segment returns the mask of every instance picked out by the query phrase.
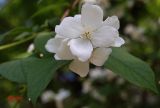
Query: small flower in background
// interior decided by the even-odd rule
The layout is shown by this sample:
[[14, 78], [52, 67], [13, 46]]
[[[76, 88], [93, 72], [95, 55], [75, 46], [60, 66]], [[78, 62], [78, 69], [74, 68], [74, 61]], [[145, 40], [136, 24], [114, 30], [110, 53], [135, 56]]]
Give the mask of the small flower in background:
[[14, 101], [18, 102], [22, 101], [23, 97], [21, 96], [8, 96], [7, 98], [8, 102], [13, 102]]
[[57, 108], [63, 108], [63, 100], [67, 98], [71, 95], [70, 91], [69, 91], [65, 89], [61, 89], [57, 92], [59, 93], [54, 93], [54, 92], [50, 90], [46, 91], [42, 94], [41, 99], [43, 103], [47, 103], [50, 102], [55, 101], [56, 103]]
[[131, 8], [134, 6], [134, 0], [129, 0], [131, 1], [127, 1], [127, 5], [130, 9]]
[[133, 37], [133, 39], [141, 42], [145, 42], [146, 40], [145, 35], [144, 37], [144, 33], [145, 29], [141, 27], [137, 27], [131, 24], [129, 24], [125, 27], [124, 31], [126, 35], [130, 35], [132, 39]]
[[20, 103], [23, 99], [23, 97], [21, 96], [11, 96], [13, 95], [7, 97], [7, 99], [8, 103], [10, 107], [11, 108], [19, 108], [20, 107]]
[[96, 90], [94, 90], [96, 89], [92, 90], [91, 95], [94, 99], [99, 100], [101, 102], [106, 102], [106, 100], [105, 96], [101, 94]]
[[91, 92], [93, 88], [92, 85], [92, 81], [90, 80], [86, 80], [83, 82], [82, 89], [82, 93], [84, 93], [85, 94], [90, 92], [90, 90]]
[[111, 70], [107, 69], [105, 70], [107, 74], [106, 77], [107, 75], [107, 80], [110, 81], [116, 78], [118, 75], [112, 72]]
[[92, 84], [93, 83], [92, 80], [89, 79], [83, 82], [83, 84], [82, 93], [86, 94], [89, 93], [93, 98], [102, 102], [105, 102], [106, 101], [105, 96], [101, 95], [98, 91]]
[[89, 72], [89, 76], [91, 80], [94, 80], [107, 77], [107, 71], [99, 67], [95, 68], [90, 70], [92, 71]]
[[118, 30], [120, 26], [118, 18], [116, 16], [108, 17], [104, 22], [103, 19], [103, 11], [99, 6], [86, 3], [82, 6], [81, 15], [76, 15], [73, 17], [68, 17], [64, 18], [60, 25], [57, 25], [55, 28], [56, 35], [55, 38], [50, 39], [45, 46], [48, 51], [52, 53], [56, 53], [54, 57], [55, 57], [56, 60], [73, 60], [69, 67], [72, 71], [83, 77], [87, 75], [89, 71], [89, 62], [97, 66], [102, 66], [108, 58], [112, 51], [111, 47], [119, 47], [126, 42], [119, 36]]
[[55, 93], [53, 91], [49, 90], [47, 91], [46, 91], [42, 94], [41, 99], [43, 103], [47, 103], [53, 101], [55, 98]]
[[28, 53], [32, 53], [34, 51], [35, 47], [33, 43], [31, 44], [30, 44], [27, 50]]
[[69, 91], [65, 89], [60, 89], [58, 93], [56, 95], [55, 100], [60, 101], [62, 101], [71, 95], [70, 91]]

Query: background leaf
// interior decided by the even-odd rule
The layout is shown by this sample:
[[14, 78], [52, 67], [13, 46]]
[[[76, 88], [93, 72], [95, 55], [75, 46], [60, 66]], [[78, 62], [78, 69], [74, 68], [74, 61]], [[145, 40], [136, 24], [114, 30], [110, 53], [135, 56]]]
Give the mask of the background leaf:
[[31, 58], [26, 60], [23, 66], [25, 71], [26, 74], [27, 72], [27, 81], [28, 93], [28, 97], [31, 98], [32, 102], [35, 103], [36, 103], [36, 101], [38, 97], [41, 93], [46, 87], [53, 77], [53, 75], [56, 71], [58, 69], [64, 65], [68, 63], [69, 62], [61, 61], [56, 61], [51, 58], [45, 59]]
[[150, 67], [146, 63], [135, 57], [131, 55], [125, 51], [120, 48], [114, 48], [112, 53], [107, 62], [105, 65], [105, 67], [109, 68], [111, 70], [127, 80], [132, 83], [136, 85], [144, 88], [149, 89], [157, 93], [158, 92], [156, 86], [155, 81], [155, 77], [153, 72]]
[[[28, 33], [27, 36], [29, 33], [29, 32], [33, 31], [29, 28], [25, 27], [18, 27], [16, 28], [15, 28], [5, 33], [1, 34], [0, 35], [0, 45], [3, 44], [5, 44], [13, 41], [13, 39], [14, 41], [16, 37], [20, 36], [21, 33], [25, 34], [23, 33]], [[19, 39], [21, 39], [20, 37]], [[22, 38], [23, 38], [23, 37], [22, 36]], [[18, 39], [18, 38], [17, 37], [17, 39]]]
[[45, 59], [33, 57], [28, 57], [28, 58], [20, 60], [13, 61], [4, 63], [5, 64], [0, 65], [0, 74], [10, 80], [13, 81], [21, 83], [27, 83], [28, 93], [28, 97], [31, 98], [32, 102], [35, 103], [38, 97], [41, 93], [46, 87], [53, 77], [53, 75], [56, 71], [58, 69], [64, 65], [69, 63], [66, 61], [56, 61], [52, 58], [43, 58]]
[[45, 45], [50, 38], [53, 38], [54, 33], [52, 32], [41, 32], [43, 33], [39, 33], [37, 37], [36, 37], [34, 41], [35, 49], [37, 53], [50, 54], [46, 51], [45, 46]]
[[24, 73], [22, 63], [24, 61], [20, 60], [15, 60], [17, 61], [12, 61], [4, 63], [0, 65], [0, 74], [4, 77], [12, 81], [18, 82], [21, 83], [27, 82], [25, 80], [25, 73], [24, 75], [23, 71]]

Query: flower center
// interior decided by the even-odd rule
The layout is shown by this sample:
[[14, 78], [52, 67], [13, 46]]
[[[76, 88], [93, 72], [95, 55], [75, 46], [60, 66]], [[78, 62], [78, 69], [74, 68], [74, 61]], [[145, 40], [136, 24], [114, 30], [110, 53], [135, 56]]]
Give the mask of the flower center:
[[91, 37], [91, 32], [84, 32], [84, 34], [82, 34], [82, 38], [87, 39], [89, 39], [90, 41]]

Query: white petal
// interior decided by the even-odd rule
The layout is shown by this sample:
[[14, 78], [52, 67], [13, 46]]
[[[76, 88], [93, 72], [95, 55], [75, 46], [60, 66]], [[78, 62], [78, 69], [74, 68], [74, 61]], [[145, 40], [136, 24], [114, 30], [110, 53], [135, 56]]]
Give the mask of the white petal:
[[62, 60], [56, 53], [54, 56], [55, 60]]
[[93, 50], [93, 49], [92, 45], [90, 41], [86, 39], [78, 38], [79, 39], [74, 39], [70, 40], [68, 44], [70, 47], [70, 49], [73, 55], [76, 55], [74, 56], [78, 57], [79, 60], [83, 62], [88, 60], [90, 57]]
[[64, 39], [59, 47], [58, 51], [57, 52], [54, 57], [55, 57], [56, 60], [70, 60], [74, 58], [74, 57], [71, 52], [69, 46], [67, 45], [68, 43], [68, 39]]
[[78, 60], [74, 60], [74, 62], [73, 60], [69, 67], [69, 69], [76, 73], [82, 77], [84, 77], [88, 74], [89, 70], [89, 62], [88, 61], [84, 62], [82, 62]]
[[122, 39], [124, 38], [118, 37], [115, 41], [114, 45], [112, 46], [115, 47], [119, 47], [125, 43], [126, 42]]
[[63, 39], [59, 38], [52, 38], [50, 39], [49, 39], [45, 46], [45, 47], [47, 51], [52, 53], [56, 53]]
[[83, 5], [82, 8], [81, 15], [82, 13], [82, 24], [86, 27], [90, 27], [94, 29], [98, 28], [102, 23], [103, 21], [103, 11], [100, 7], [96, 5], [88, 4], [87, 3]]
[[109, 17], [104, 21], [103, 25], [104, 23], [104, 26], [111, 26], [117, 29], [118, 30], [120, 26], [120, 24], [117, 16], [111, 16], [113, 17]]
[[82, 24], [79, 22], [77, 17], [66, 17], [66, 19], [65, 17], [59, 26], [58, 24], [55, 28], [55, 32], [59, 35], [64, 37], [65, 38], [74, 38], [79, 37], [83, 30]]
[[110, 48], [98, 48], [94, 50], [91, 58], [90, 57], [90, 62], [96, 65], [97, 66], [102, 66], [108, 58], [112, 51], [112, 49]]
[[81, 16], [82, 15], [78, 14], [74, 16], [75, 21], [79, 23], [81, 23]]
[[57, 34], [56, 34], [54, 38], [63, 38], [64, 40], [64, 37]]
[[91, 40], [95, 48], [96, 47], [108, 47], [112, 46], [118, 36], [119, 35], [117, 30], [115, 28], [108, 26], [102, 26], [102, 27], [98, 29], [98, 30], [93, 33]]

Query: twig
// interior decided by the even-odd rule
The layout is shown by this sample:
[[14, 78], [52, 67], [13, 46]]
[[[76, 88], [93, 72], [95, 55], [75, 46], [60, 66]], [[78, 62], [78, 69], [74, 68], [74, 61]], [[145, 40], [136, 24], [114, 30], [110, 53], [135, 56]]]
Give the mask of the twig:
[[69, 15], [70, 11], [76, 7], [76, 5], [81, 1], [79, 0], [74, 0], [74, 1], [71, 5], [64, 13], [61, 18], [61, 21], [66, 17]]

